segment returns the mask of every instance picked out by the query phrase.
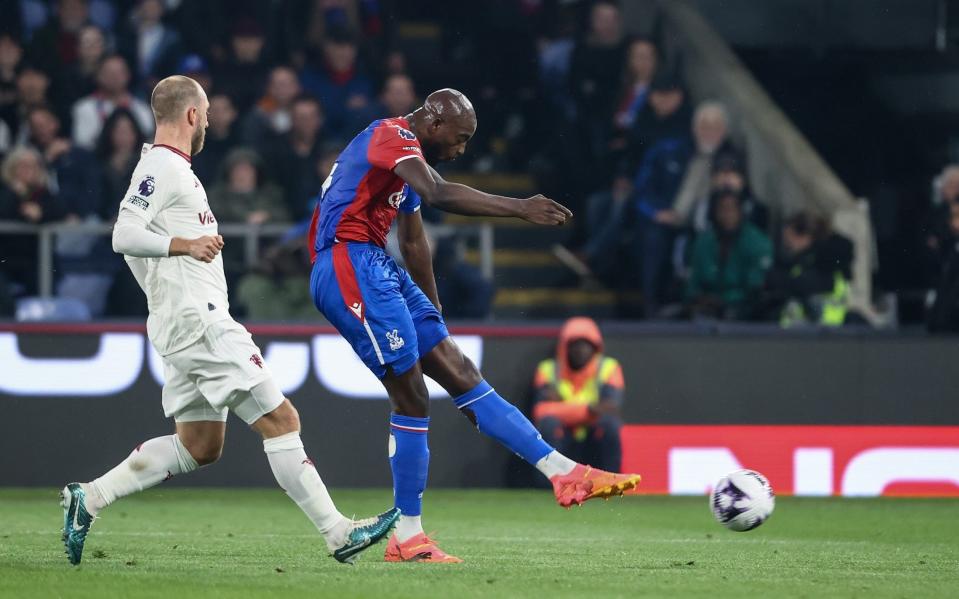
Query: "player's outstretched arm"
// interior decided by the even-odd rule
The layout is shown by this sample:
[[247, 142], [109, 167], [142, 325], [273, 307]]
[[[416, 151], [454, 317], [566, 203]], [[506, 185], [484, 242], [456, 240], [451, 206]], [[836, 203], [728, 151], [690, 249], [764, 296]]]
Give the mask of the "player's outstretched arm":
[[405, 264], [413, 280], [426, 295], [438, 310], [442, 312], [432, 266], [432, 254], [429, 242], [424, 229], [421, 213], [418, 211], [411, 213], [400, 211], [398, 217], [398, 240]]
[[151, 257], [188, 256], [203, 262], [212, 262], [225, 244], [221, 235], [205, 236], [190, 240], [156, 234], [146, 228], [147, 223], [141, 218], [124, 209], [120, 212], [113, 231], [112, 244], [115, 252], [132, 257]]
[[394, 173], [404, 179], [428, 205], [447, 212], [471, 216], [517, 217], [536, 224], [549, 225], [562, 225], [572, 217], [572, 212], [560, 204], [542, 195], [536, 195], [525, 199], [513, 198], [485, 193], [464, 185], [445, 181], [438, 173], [423, 160], [412, 159], [399, 162], [394, 169]]

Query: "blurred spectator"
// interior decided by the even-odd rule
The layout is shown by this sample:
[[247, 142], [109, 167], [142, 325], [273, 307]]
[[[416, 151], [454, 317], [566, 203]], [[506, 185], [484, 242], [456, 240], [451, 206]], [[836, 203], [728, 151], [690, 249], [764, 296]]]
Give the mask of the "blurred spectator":
[[237, 287], [237, 304], [246, 311], [246, 317], [255, 320], [282, 320], [287, 319], [316, 320], [316, 309], [309, 290], [309, 276], [311, 265], [306, 240], [301, 236], [268, 248], [263, 257], [251, 271], [242, 276]]
[[372, 120], [373, 102], [373, 85], [358, 63], [358, 49], [356, 40], [349, 34], [341, 30], [335, 30], [330, 33], [323, 43], [321, 60], [319, 64], [309, 64], [300, 72], [300, 80], [304, 90], [319, 99], [325, 111], [327, 132], [338, 138], [349, 138]]
[[244, 120], [242, 128], [242, 137], [245, 143], [256, 146], [265, 142], [276, 136], [286, 134], [292, 126], [292, 105], [300, 93], [301, 89], [296, 73], [291, 67], [285, 66], [273, 67], [270, 75], [266, 93], [257, 103]]
[[140, 157], [144, 139], [143, 131], [139, 127], [133, 114], [128, 109], [118, 108], [107, 118], [96, 144], [96, 155], [103, 169], [104, 213], [110, 217], [114, 217], [126, 191], [129, 186], [133, 171]]
[[[58, 198], [50, 192], [42, 157], [36, 150], [26, 147], [16, 147], [6, 156], [0, 168], [0, 220], [17, 221], [28, 224], [39, 224], [60, 221], [66, 214]], [[0, 237], [0, 256], [4, 257], [3, 269], [10, 281], [19, 287], [17, 295], [32, 295], [37, 293], [37, 245], [34, 238], [5, 234]]]
[[243, 17], [234, 25], [230, 42], [230, 51], [227, 57], [214, 65], [213, 78], [217, 85], [217, 90], [230, 96], [241, 113], [245, 113], [254, 103], [261, 94], [269, 71], [269, 66], [264, 56], [265, 36], [262, 26], [250, 17]]
[[125, 108], [133, 115], [139, 128], [147, 137], [152, 137], [154, 124], [152, 111], [147, 104], [131, 95], [128, 89], [130, 74], [126, 63], [120, 55], [112, 55], [103, 60], [97, 72], [97, 88], [95, 92], [77, 101], [73, 107], [73, 141], [82, 148], [92, 149], [106, 121], [117, 108]]
[[[632, 40], [627, 49], [627, 57], [618, 104], [613, 116], [614, 127], [619, 132], [628, 131], [634, 124], [640, 112], [645, 105], [650, 86], [658, 64], [658, 53], [655, 45], [651, 40], [644, 38]], [[625, 144], [625, 140], [621, 140], [618, 144]]]
[[373, 118], [385, 118], [408, 115], [416, 108], [418, 103], [413, 81], [410, 77], [404, 74], [394, 74], [387, 77], [379, 98], [379, 105]]
[[104, 210], [101, 188], [101, 175], [97, 161], [91, 153], [80, 148], [75, 147], [69, 139], [60, 135], [61, 131], [60, 120], [49, 107], [34, 107], [28, 115], [29, 134], [28, 143], [42, 154], [48, 172], [52, 192], [59, 196], [67, 214], [79, 218], [85, 218], [89, 216], [107, 216], [108, 211]]
[[11, 143], [18, 122], [17, 105], [17, 74], [23, 55], [22, 48], [15, 38], [7, 34], [0, 34], [0, 155], [5, 154]]
[[712, 227], [697, 236], [693, 245], [690, 275], [686, 288], [686, 299], [693, 315], [732, 320], [750, 319], [754, 316], [767, 271], [772, 264], [772, 248], [770, 240], [757, 228], [745, 219], [738, 195], [730, 192], [717, 192], [711, 200], [710, 213]]
[[482, 319], [489, 316], [495, 292], [494, 285], [484, 277], [477, 267], [464, 261], [457, 250], [455, 236], [449, 236], [435, 240], [431, 243], [434, 259], [434, 274], [436, 281], [438, 295], [442, 303], [444, 316], [451, 318]]
[[192, 78], [202, 87], [209, 96], [214, 92], [212, 80], [206, 60], [198, 54], [188, 54], [181, 59], [176, 69], [176, 73]]
[[930, 332], [941, 333], [952, 333], [959, 332], [959, 204], [954, 201], [945, 204], [949, 211], [949, 228], [950, 236], [948, 240], [940, 239], [944, 265], [939, 277], [936, 287], [934, 301], [927, 315], [927, 327]]
[[555, 358], [544, 360], [537, 367], [534, 382], [536, 396], [533, 411], [534, 421], [545, 441], [564, 454], [576, 460], [607, 471], [620, 472], [622, 453], [620, 435], [622, 421], [620, 413], [625, 389], [622, 368], [616, 359], [603, 354], [604, 346], [601, 334], [595, 322], [591, 318], [577, 317], [568, 320], [562, 328], [558, 339]]
[[922, 227], [923, 243], [923, 261], [925, 280], [930, 287], [939, 284], [943, 268], [951, 257], [953, 239], [951, 210], [953, 205], [959, 205], [959, 165], [947, 165], [933, 183], [934, 192], [932, 204], [927, 213]]
[[693, 135], [695, 143], [695, 155], [691, 157], [684, 173], [682, 183], [672, 203], [672, 209], [662, 212], [659, 216], [659, 220], [675, 226], [685, 224], [699, 201], [709, 197], [713, 157], [728, 139], [729, 121], [725, 108], [717, 102], [706, 101], [697, 106], [693, 119]]
[[17, 94], [16, 121], [10, 126], [16, 140], [21, 141], [26, 138], [26, 118], [32, 108], [48, 105], [48, 91], [51, 79], [42, 71], [32, 66], [24, 66], [17, 77]]
[[827, 326], [841, 326], [845, 321], [849, 286], [852, 276], [853, 245], [850, 241], [832, 232], [824, 219], [808, 213], [799, 213], [788, 219], [783, 226], [781, 251], [767, 277], [765, 310], [769, 318], [777, 319], [783, 326], [816, 323]]
[[645, 105], [641, 108], [626, 135], [626, 148], [618, 159], [617, 171], [620, 176], [632, 177], [641, 164], [647, 150], [663, 139], [689, 135], [692, 115], [687, 102], [686, 95], [678, 78], [670, 72], [661, 72], [656, 74], [650, 86]]
[[120, 35], [118, 42], [118, 50], [126, 59], [134, 74], [134, 78], [141, 90], [148, 94], [160, 79], [174, 73], [182, 52], [182, 45], [179, 33], [162, 22], [166, 8], [162, 0], [138, 0], [136, 8], [130, 15], [130, 21]]
[[259, 155], [252, 149], [238, 148], [228, 154], [222, 165], [220, 177], [209, 193], [209, 201], [211, 209], [220, 222], [238, 222], [258, 225], [268, 222], [278, 222], [285, 223], [291, 220], [280, 189], [274, 184], [265, 179]]
[[624, 53], [621, 17], [619, 9], [615, 2], [601, 0], [594, 3], [591, 9], [589, 28], [583, 40], [578, 43], [572, 53], [570, 67], [570, 80], [578, 118], [585, 122], [605, 117], [613, 112], [616, 99], [616, 92], [623, 70]]
[[30, 57], [47, 73], [57, 72], [60, 68], [73, 65], [78, 57], [78, 41], [81, 28], [89, 23], [89, 3], [85, 0], [56, 0], [55, 5], [55, 17], [34, 33], [29, 50]]
[[768, 224], [768, 212], [764, 205], [752, 196], [746, 171], [745, 158], [727, 143], [715, 153], [712, 164], [709, 188], [704, 197], [696, 201], [688, 215], [678, 212], [681, 221], [687, 223], [697, 232], [704, 230], [709, 226], [708, 215], [709, 198], [715, 191], [730, 191], [739, 195], [746, 218], [764, 232]]
[[193, 157], [192, 167], [196, 175], [205, 186], [212, 186], [223, 160], [232, 148], [239, 145], [240, 141], [235, 124], [238, 116], [237, 110], [229, 96], [222, 94], [217, 94], [209, 97], [210, 106], [205, 141], [203, 151]]
[[295, 101], [292, 108], [292, 121], [290, 131], [285, 135], [276, 139], [273, 144], [274, 149], [269, 152], [270, 170], [279, 184], [283, 189], [289, 213], [295, 218], [299, 218], [308, 212], [308, 200], [318, 192], [322, 180], [317, 178], [316, 165], [322, 150], [321, 128], [324, 127], [324, 116], [319, 104], [316, 100], [308, 96], [302, 96]]
[[96, 88], [96, 78], [100, 65], [107, 53], [107, 41], [103, 31], [95, 25], [86, 25], [80, 30], [78, 40], [78, 57], [75, 63], [60, 70], [57, 82], [58, 102], [63, 109], [68, 109], [77, 100], [94, 92]]

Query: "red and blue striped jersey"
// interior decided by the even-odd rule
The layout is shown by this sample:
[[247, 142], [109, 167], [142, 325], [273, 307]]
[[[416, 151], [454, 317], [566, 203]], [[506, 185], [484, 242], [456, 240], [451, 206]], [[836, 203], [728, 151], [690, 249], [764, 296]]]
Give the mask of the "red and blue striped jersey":
[[393, 170], [397, 164], [408, 159], [423, 159], [420, 142], [409, 128], [409, 124], [403, 117], [376, 120], [353, 139], [339, 156], [322, 187], [310, 227], [309, 240], [312, 256], [338, 242], [370, 242], [382, 247], [399, 209], [412, 214], [420, 208], [420, 198]]

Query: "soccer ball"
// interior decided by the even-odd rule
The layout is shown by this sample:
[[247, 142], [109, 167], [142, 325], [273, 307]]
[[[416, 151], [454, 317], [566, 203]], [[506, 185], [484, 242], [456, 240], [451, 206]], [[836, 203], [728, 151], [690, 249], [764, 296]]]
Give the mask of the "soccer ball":
[[718, 481], [710, 498], [710, 504], [713, 514], [719, 523], [734, 531], [748, 531], [757, 527], [771, 516], [775, 503], [775, 496], [767, 479], [760, 473], [745, 469], [730, 473]]

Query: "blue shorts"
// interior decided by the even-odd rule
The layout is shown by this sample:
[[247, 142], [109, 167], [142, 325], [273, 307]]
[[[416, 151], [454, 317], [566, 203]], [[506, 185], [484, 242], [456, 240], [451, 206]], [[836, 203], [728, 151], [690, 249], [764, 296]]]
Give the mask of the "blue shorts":
[[388, 365], [396, 375], [403, 374], [449, 334], [441, 314], [413, 281], [407, 271], [401, 267], [381, 248], [373, 244], [349, 242], [336, 244], [317, 253], [311, 276], [311, 291], [314, 302], [319, 310], [350, 344], [368, 368], [379, 378], [385, 377]]

